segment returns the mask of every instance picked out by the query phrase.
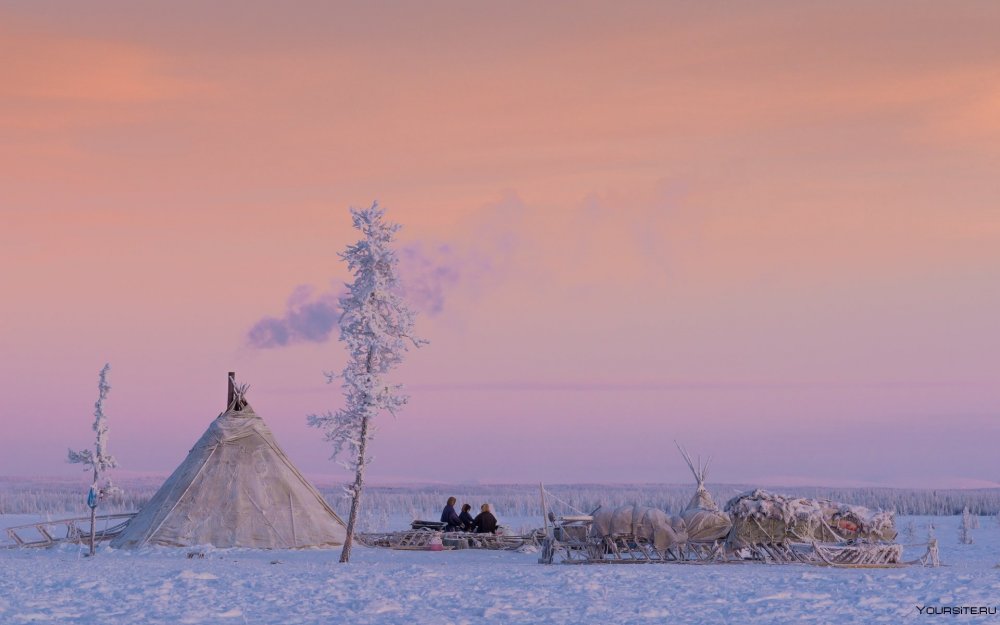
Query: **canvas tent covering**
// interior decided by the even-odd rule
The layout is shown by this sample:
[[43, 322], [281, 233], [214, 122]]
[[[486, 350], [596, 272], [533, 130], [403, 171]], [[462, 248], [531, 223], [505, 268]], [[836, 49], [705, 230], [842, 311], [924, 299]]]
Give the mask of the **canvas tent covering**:
[[728, 541], [736, 548], [757, 544], [778, 544], [794, 542], [832, 543], [858, 540], [880, 542], [892, 542], [897, 534], [894, 524], [894, 515], [890, 512], [874, 512], [860, 506], [852, 506], [827, 500], [787, 497], [758, 489], [740, 495], [727, 502], [725, 509], [733, 518], [733, 528]]
[[684, 520], [689, 540], [697, 542], [708, 542], [723, 539], [727, 536], [732, 526], [729, 516], [720, 510], [705, 487], [705, 482], [707, 475], [710, 459], [703, 465], [698, 461], [697, 466], [683, 447], [675, 443], [698, 483], [696, 492], [680, 516]]
[[235, 389], [231, 381], [229, 409], [214, 420], [180, 465], [117, 538], [111, 542], [113, 547], [132, 548], [148, 544], [172, 546], [212, 545], [216, 547], [273, 548], [323, 547], [341, 545], [347, 536], [344, 524], [318, 492], [295, 467], [276, 442], [268, 427], [243, 398], [246, 387]]
[[660, 509], [635, 505], [626, 505], [615, 509], [601, 509], [594, 514], [591, 535], [600, 538], [629, 535], [648, 540], [657, 550], [662, 551], [685, 543], [688, 537], [682, 519], [668, 514]]

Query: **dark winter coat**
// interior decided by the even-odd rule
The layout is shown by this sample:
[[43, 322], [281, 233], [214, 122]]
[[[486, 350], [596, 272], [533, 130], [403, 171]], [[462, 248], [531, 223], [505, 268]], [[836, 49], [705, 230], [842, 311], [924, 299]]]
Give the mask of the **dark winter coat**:
[[490, 511], [484, 511], [475, 517], [473, 524], [475, 533], [495, 533], [497, 529], [498, 523], [496, 518]]
[[465, 531], [472, 531], [474, 524], [474, 519], [468, 511], [463, 511], [459, 516], [460, 521]]
[[462, 522], [455, 510], [454, 506], [450, 505], [446, 505], [443, 510], [441, 516], [440, 521], [447, 524], [445, 531], [455, 531], [462, 528]]

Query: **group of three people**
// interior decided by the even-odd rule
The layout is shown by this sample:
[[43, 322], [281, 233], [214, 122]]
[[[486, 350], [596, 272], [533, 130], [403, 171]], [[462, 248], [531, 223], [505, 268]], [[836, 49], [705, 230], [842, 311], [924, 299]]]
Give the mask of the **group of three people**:
[[461, 514], [457, 513], [454, 506], [457, 502], [456, 497], [449, 497], [442, 513], [440, 521], [446, 524], [445, 532], [462, 531], [480, 533], [496, 533], [498, 525], [497, 518], [489, 511], [489, 504], [482, 504], [480, 513], [474, 518], [470, 515], [471, 505], [467, 503], [462, 506]]

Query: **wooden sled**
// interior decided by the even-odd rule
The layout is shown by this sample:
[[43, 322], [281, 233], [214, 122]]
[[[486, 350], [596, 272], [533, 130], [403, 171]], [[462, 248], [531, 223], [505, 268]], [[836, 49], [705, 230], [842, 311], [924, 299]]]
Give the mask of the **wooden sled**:
[[526, 535], [494, 534], [480, 534], [468, 532], [444, 532], [445, 523], [423, 521], [414, 521], [409, 530], [392, 532], [358, 533], [356, 538], [365, 546], [405, 550], [434, 550], [469, 549], [516, 550], [528, 545], [538, 546], [545, 534], [539, 530]]
[[902, 559], [903, 546], [894, 543], [872, 542], [837, 543], [812, 543], [753, 544], [736, 553], [745, 560], [756, 561], [772, 564], [804, 564], [851, 568], [887, 568], [907, 565]]
[[[88, 542], [90, 537], [90, 516], [84, 517], [32, 523], [11, 527], [5, 530], [12, 544], [4, 546], [8, 548], [33, 547], [48, 547], [61, 543], [81, 543]], [[120, 513], [118, 514], [100, 515], [95, 518], [98, 523], [104, 522], [104, 529], [98, 528], [95, 532], [95, 542], [109, 541], [121, 532], [136, 513]]]

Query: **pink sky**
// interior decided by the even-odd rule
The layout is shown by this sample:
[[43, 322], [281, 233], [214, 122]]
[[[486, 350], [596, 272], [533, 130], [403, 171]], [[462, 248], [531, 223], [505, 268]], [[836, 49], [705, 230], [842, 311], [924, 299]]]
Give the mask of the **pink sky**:
[[98, 370], [111, 362], [111, 448], [127, 471], [169, 473], [223, 406], [226, 370], [251, 384], [250, 400], [304, 472], [342, 475], [305, 415], [339, 406], [339, 389], [323, 385], [322, 371], [342, 368], [345, 352], [335, 338], [260, 349], [247, 340], [254, 324], [330, 298], [347, 276], [336, 255], [354, 237], [346, 208], [378, 200], [404, 228], [400, 242], [428, 346], [414, 353], [395, 377], [410, 387], [412, 402], [397, 420], [383, 419], [371, 472], [378, 480], [687, 481], [673, 439], [714, 460], [713, 480], [946, 486], [1000, 482], [1000, 330], [1000, 6], [990, 3], [774, 3], [716, 6], [687, 3], [429, 3], [389, 5], [314, 3], [83, 3], [35, 1], [0, 7], [0, 386], [0, 474], [71, 474], [64, 449], [89, 445]]

